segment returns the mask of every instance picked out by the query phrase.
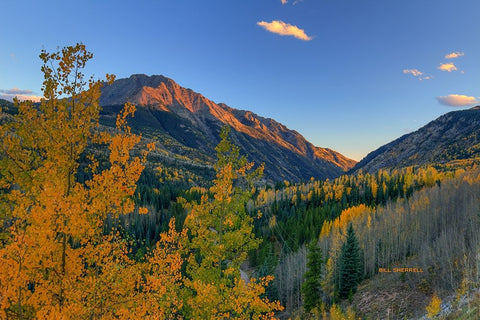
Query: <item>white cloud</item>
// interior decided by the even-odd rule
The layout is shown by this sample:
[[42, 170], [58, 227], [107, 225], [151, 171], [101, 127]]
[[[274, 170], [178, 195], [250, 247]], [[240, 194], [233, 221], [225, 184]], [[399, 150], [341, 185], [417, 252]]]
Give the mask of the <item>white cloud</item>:
[[416, 77], [423, 75], [423, 73], [417, 69], [404, 69], [403, 72], [405, 74], [411, 74]]
[[465, 55], [464, 54], [463, 52], [453, 52], [451, 53], [450, 53], [446, 55], [445, 56], [446, 59], [454, 59]]
[[460, 107], [473, 105], [479, 103], [478, 99], [476, 97], [463, 95], [453, 94], [451, 94], [447, 96], [441, 96], [436, 98], [440, 104], [450, 106]]
[[446, 71], [449, 72], [458, 70], [454, 63], [443, 63], [437, 68], [442, 71]]
[[268, 22], [262, 21], [256, 23], [265, 29], [270, 32], [278, 34], [284, 36], [292, 36], [299, 39], [306, 41], [312, 40], [312, 37], [308, 36], [303, 29], [298, 28], [297, 26], [291, 25], [282, 21], [278, 20], [273, 20], [272, 22]]

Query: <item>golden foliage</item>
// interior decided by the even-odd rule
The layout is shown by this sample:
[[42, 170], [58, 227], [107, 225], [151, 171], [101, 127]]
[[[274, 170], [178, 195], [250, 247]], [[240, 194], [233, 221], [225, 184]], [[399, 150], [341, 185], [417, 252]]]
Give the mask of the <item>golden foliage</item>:
[[148, 256], [146, 261], [140, 264], [139, 268], [143, 276], [143, 281], [141, 282], [142, 289], [138, 295], [139, 299], [134, 306], [130, 310], [129, 318], [142, 319], [181, 319], [182, 316], [180, 312], [183, 307], [183, 302], [181, 298], [182, 278], [181, 270], [185, 248], [187, 241], [187, 233], [186, 228], [180, 232], [175, 231], [175, 220], [173, 217], [169, 223], [169, 231], [160, 235], [160, 239], [155, 248]]
[[210, 192], [213, 196], [203, 195], [200, 202], [192, 204], [185, 222], [192, 235], [189, 247], [193, 251], [187, 261], [187, 273], [190, 279], [185, 279], [185, 286], [190, 289], [190, 296], [187, 300], [188, 310], [192, 318], [205, 319], [203, 318], [218, 319], [232, 317], [244, 319], [268, 319], [273, 318], [273, 311], [282, 309], [278, 302], [271, 302], [266, 298], [260, 298], [265, 291], [264, 287], [272, 278], [268, 278], [257, 280], [251, 279], [247, 285], [240, 275], [240, 266], [246, 260], [248, 251], [258, 248], [259, 242], [253, 234], [253, 218], [245, 211], [245, 206], [251, 195], [253, 179], [262, 174], [263, 166], [253, 171], [253, 164], [247, 162], [245, 157], [239, 157], [239, 149], [228, 140], [228, 130], [224, 128], [221, 134], [222, 141], [217, 147], [218, 162], [215, 167], [217, 174]]
[[340, 216], [334, 221], [333, 226], [338, 230], [342, 230], [342, 232], [345, 231], [349, 223], [360, 219], [367, 215], [371, 212], [370, 208], [363, 204], [360, 204], [360, 205], [343, 210]]
[[328, 319], [333, 320], [353, 320], [360, 319], [359, 317], [357, 318], [353, 309], [350, 307], [347, 308], [346, 312], [343, 312], [340, 306], [333, 304], [330, 308], [329, 313], [329, 318], [327, 317], [326, 316], [325, 312], [323, 317], [324, 319], [328, 318]]
[[441, 300], [435, 293], [432, 297], [430, 304], [426, 307], [427, 315], [429, 318], [433, 318], [436, 315], [441, 311]]
[[[137, 181], [144, 167], [144, 159], [129, 156], [131, 151], [141, 138], [131, 133], [125, 119], [135, 111], [135, 106], [127, 105], [117, 118], [117, 134], [97, 133], [101, 81], [85, 80], [81, 70], [92, 56], [81, 43], [52, 54], [42, 51], [44, 80], [43, 85], [44, 98], [39, 107], [30, 102], [16, 103], [19, 111], [12, 120], [0, 126], [0, 139], [1, 223], [6, 226], [4, 240], [0, 245], [0, 264], [2, 268], [0, 275], [0, 318], [42, 318], [107, 317], [118, 315], [124, 302], [130, 300], [137, 284], [136, 267], [128, 255], [127, 243], [119, 237], [118, 230], [110, 230], [104, 235], [103, 224], [108, 214], [115, 219], [120, 215], [133, 211], [134, 205], [131, 197], [135, 191]], [[109, 150], [109, 168], [97, 173], [98, 162], [93, 155], [86, 156], [94, 176], [83, 184], [77, 180], [80, 158], [92, 143], [108, 144]], [[107, 75], [110, 82], [114, 79]]]

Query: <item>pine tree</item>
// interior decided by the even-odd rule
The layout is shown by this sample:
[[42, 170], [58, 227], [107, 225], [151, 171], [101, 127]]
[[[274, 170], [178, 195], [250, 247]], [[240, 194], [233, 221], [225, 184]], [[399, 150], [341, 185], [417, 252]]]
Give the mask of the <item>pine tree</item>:
[[342, 246], [338, 263], [339, 269], [339, 273], [338, 290], [340, 298], [347, 298], [356, 292], [357, 286], [361, 279], [361, 272], [360, 249], [352, 224], [349, 224], [347, 231], [347, 236], [346, 240]]
[[309, 313], [312, 309], [320, 307], [322, 300], [321, 280], [322, 278], [323, 266], [325, 262], [321, 249], [318, 245], [315, 240], [308, 245], [307, 266], [308, 269], [305, 274], [305, 281], [302, 285], [301, 289], [304, 299], [304, 309]]

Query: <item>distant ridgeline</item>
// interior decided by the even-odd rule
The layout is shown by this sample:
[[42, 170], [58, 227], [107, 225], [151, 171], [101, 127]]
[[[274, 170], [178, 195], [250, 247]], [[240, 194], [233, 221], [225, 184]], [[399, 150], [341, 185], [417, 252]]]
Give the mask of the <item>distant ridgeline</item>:
[[[417, 131], [402, 137], [372, 152], [351, 170], [355, 175], [345, 175], [333, 180], [315, 180], [297, 185], [286, 179], [282, 182], [277, 182], [274, 187], [259, 188], [254, 199], [249, 203], [249, 209], [252, 213], [259, 209], [263, 212], [262, 218], [256, 221], [256, 232], [260, 237], [280, 242], [285, 250], [294, 251], [319, 235], [324, 221], [333, 220], [345, 209], [362, 204], [372, 207], [385, 204], [389, 201], [410, 196], [416, 190], [439, 183], [454, 168], [475, 163], [480, 149], [480, 113], [479, 106], [469, 110], [451, 112], [433, 121]], [[163, 112], [159, 115], [153, 116], [158, 107], [140, 107], [130, 124], [144, 135], [145, 143], [153, 140], [163, 146], [150, 154], [149, 162], [138, 183], [136, 202], [154, 209], [150, 214], [157, 217], [139, 216], [123, 217], [134, 238], [151, 243], [156, 241], [160, 231], [165, 231], [169, 217], [176, 216], [178, 226], [185, 215], [182, 205], [176, 205], [176, 198], [182, 197], [188, 200], [199, 199], [202, 192], [208, 188], [214, 176], [212, 156], [204, 151], [215, 147], [213, 140], [202, 146], [198, 137], [208, 140], [203, 134], [195, 135], [197, 128], [192, 128], [191, 123], [197, 116], [204, 121], [207, 116], [189, 115], [193, 119], [183, 118], [172, 112]], [[206, 108], [203, 104], [214, 104], [190, 90], [182, 88], [171, 80], [160, 76], [156, 79], [140, 75], [115, 81], [113, 89], [117, 83], [132, 86], [131, 81], [138, 81], [146, 91], [144, 81], [160, 81], [159, 87], [172, 87], [174, 91], [187, 92], [196, 103], [190, 103], [199, 109]], [[264, 263], [267, 251], [272, 249], [268, 241], [264, 241], [261, 249], [251, 254], [252, 264], [257, 265]], [[114, 123], [113, 116], [119, 107], [106, 107], [102, 110], [101, 121], [106, 128]], [[0, 99], [0, 104], [7, 113], [16, 112], [13, 103]], [[109, 102], [113, 94], [107, 89], [102, 102]], [[179, 109], [180, 97], [170, 97], [174, 106]], [[175, 132], [176, 139], [169, 134], [176, 128], [182, 129]], [[432, 167], [415, 167], [431, 163]], [[129, 219], [136, 219], [135, 223], [127, 223]], [[382, 168], [399, 168], [379, 171]], [[215, 123], [213, 127], [218, 129], [219, 124]], [[270, 165], [265, 164], [267, 173]], [[216, 138], [212, 132], [212, 140]], [[116, 103], [121, 101], [111, 100]]]
[[453, 161], [480, 158], [480, 105], [467, 110], [455, 111], [447, 113], [414, 132], [405, 135], [387, 144], [368, 154], [365, 158], [355, 165], [351, 172], [357, 172], [360, 170], [371, 173], [383, 168], [397, 168], [411, 166], [416, 166], [429, 164], [433, 165], [444, 164]]

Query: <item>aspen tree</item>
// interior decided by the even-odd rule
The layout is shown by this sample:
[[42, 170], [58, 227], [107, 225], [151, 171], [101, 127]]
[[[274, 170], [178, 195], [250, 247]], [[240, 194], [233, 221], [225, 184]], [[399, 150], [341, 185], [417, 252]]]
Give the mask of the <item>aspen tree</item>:
[[224, 127], [220, 133], [221, 141], [216, 148], [218, 161], [215, 166], [216, 177], [210, 190], [212, 198], [204, 194], [199, 203], [192, 204], [185, 223], [192, 236], [188, 246], [193, 252], [187, 263], [187, 273], [188, 277], [185, 281], [186, 286], [190, 289], [191, 296], [187, 299], [188, 311], [188, 317], [203, 319], [209, 318], [214, 319], [232, 318], [251, 319], [274, 318], [273, 311], [282, 309], [278, 302], [271, 302], [266, 298], [261, 297], [265, 290], [265, 286], [274, 278], [268, 277], [258, 280], [251, 279], [248, 283], [241, 278], [240, 271], [241, 264], [246, 260], [248, 252], [258, 247], [260, 240], [255, 238], [253, 231], [253, 218], [246, 213], [245, 206], [251, 195], [253, 180], [262, 174], [263, 166], [253, 170], [253, 163], [249, 163], [246, 158], [240, 156], [238, 147], [232, 144], [228, 137], [229, 131], [228, 127]]
[[430, 304], [426, 307], [427, 315], [428, 318], [432, 318], [438, 314], [441, 310], [441, 300], [435, 293], [432, 297]]
[[[109, 308], [122, 302], [134, 287], [135, 278], [131, 276], [132, 264], [127, 255], [126, 245], [115, 229], [105, 235], [103, 231], [103, 223], [108, 214], [113, 217], [133, 211], [134, 205], [131, 198], [135, 191], [137, 181], [144, 167], [145, 157], [131, 157], [130, 152], [141, 138], [131, 133], [125, 119], [135, 111], [135, 106], [127, 105], [117, 118], [117, 134], [98, 132], [100, 90], [102, 83], [91, 78], [87, 80], [82, 72], [87, 62], [93, 56], [81, 43], [53, 53], [41, 52], [42, 68], [44, 79], [42, 90], [44, 95], [40, 105], [16, 101], [18, 112], [0, 126], [0, 216], [6, 238], [0, 244], [0, 318], [45, 318], [100, 317], [107, 314]], [[93, 144], [107, 144], [109, 152], [109, 162], [107, 170], [99, 171], [99, 164], [93, 155], [87, 155], [88, 165], [93, 177], [84, 183], [77, 181], [81, 155], [88, 153], [87, 147]], [[107, 74], [107, 81], [113, 81], [114, 77]]]

